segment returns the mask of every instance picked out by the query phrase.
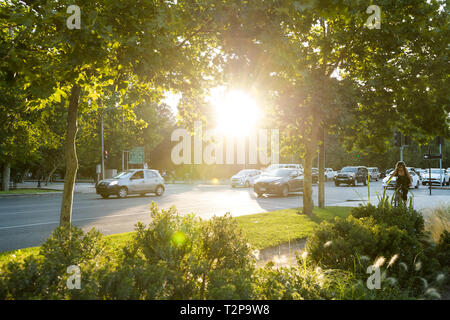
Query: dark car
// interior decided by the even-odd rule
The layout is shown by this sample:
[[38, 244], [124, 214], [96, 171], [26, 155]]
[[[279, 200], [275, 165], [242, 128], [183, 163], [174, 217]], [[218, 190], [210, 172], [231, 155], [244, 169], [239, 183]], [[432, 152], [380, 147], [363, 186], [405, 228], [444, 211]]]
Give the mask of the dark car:
[[337, 186], [341, 184], [353, 185], [353, 187], [357, 183], [362, 183], [367, 186], [368, 174], [368, 170], [366, 167], [358, 166], [359, 167], [353, 166], [348, 166], [350, 167], [345, 167], [340, 170], [336, 175], [334, 179], [336, 187]]
[[256, 180], [254, 186], [254, 192], [260, 197], [264, 194], [277, 194], [282, 196], [287, 197], [290, 192], [297, 192], [303, 190], [303, 176], [300, 170], [296, 169], [286, 168], [280, 168], [266, 173]]

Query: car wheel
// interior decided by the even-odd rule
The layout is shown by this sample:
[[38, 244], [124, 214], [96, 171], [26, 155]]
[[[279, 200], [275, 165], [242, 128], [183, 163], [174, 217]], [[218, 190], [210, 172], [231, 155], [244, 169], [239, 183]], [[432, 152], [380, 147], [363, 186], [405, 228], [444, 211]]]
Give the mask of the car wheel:
[[288, 186], [285, 185], [282, 190], [281, 194], [283, 197], [287, 197], [289, 194], [289, 190]]
[[143, 197], [147, 194], [145, 193], [141, 193], [140, 196]]
[[250, 182], [248, 181], [245, 182], [245, 187], [248, 188], [250, 187]]
[[109, 195], [107, 194], [101, 194], [101, 197], [104, 199], [108, 199], [109, 197]]
[[417, 183], [415, 187], [415, 189], [418, 189], [419, 187], [419, 181], [417, 181]]
[[164, 187], [160, 185], [158, 186], [157, 187], [155, 191], [155, 193], [157, 196], [161, 196], [164, 192]]
[[356, 180], [352, 181], [351, 185], [354, 186], [356, 186]]
[[340, 186], [340, 183], [336, 182], [335, 181], [335, 186]]
[[264, 195], [261, 193], [256, 193], [258, 198], [262, 197]]
[[118, 193], [118, 196], [121, 198], [126, 198], [128, 194], [128, 191], [126, 187], [121, 187]]
[[235, 186], [233, 185], [230, 186], [233, 188], [235, 188]]

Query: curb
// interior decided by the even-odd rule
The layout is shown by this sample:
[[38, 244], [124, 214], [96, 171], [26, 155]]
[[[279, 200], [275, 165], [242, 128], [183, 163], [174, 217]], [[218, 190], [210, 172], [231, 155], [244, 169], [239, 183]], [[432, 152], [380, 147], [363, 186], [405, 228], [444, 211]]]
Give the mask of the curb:
[[0, 194], [0, 198], [14, 197], [23, 196], [33, 196], [38, 195], [61, 194], [64, 192], [60, 191], [49, 191], [49, 192], [31, 193], [25, 193], [7, 194]]

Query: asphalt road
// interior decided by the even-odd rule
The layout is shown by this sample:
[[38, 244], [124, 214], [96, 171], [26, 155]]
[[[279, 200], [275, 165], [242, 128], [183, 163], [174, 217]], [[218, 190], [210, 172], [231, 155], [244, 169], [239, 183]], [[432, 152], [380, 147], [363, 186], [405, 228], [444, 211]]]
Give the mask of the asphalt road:
[[[250, 214], [302, 206], [302, 200], [301, 193], [293, 194], [286, 198], [282, 198], [274, 196], [256, 197], [251, 189], [239, 188], [233, 189], [229, 186], [217, 185], [168, 185], [164, 196], [158, 197], [152, 195], [142, 196], [131, 196], [125, 199], [110, 198], [105, 200], [94, 193], [75, 193], [72, 222], [86, 231], [94, 227], [100, 230], [104, 234], [111, 234], [132, 231], [138, 221], [148, 223], [150, 219], [149, 210], [152, 201], [156, 202], [161, 208], [168, 208], [174, 205], [181, 214], [193, 213], [206, 219], [216, 215], [222, 215], [229, 211], [233, 216]], [[58, 226], [61, 200], [61, 194], [44, 194], [40, 195], [25, 195], [10, 197], [0, 197], [0, 251], [5, 251], [39, 245], [49, 236], [54, 228]], [[361, 185], [354, 187], [336, 187], [329, 181], [326, 185], [326, 205], [347, 206], [355, 206], [368, 200], [368, 188]], [[416, 208], [420, 209], [439, 205], [441, 203], [450, 203], [450, 190], [433, 190], [433, 196], [429, 197], [427, 187], [422, 187], [412, 191]], [[377, 198], [376, 193], [382, 194], [381, 182], [372, 182], [371, 187], [371, 202], [376, 202]], [[317, 186], [313, 186], [313, 191], [315, 201], [317, 205]]]

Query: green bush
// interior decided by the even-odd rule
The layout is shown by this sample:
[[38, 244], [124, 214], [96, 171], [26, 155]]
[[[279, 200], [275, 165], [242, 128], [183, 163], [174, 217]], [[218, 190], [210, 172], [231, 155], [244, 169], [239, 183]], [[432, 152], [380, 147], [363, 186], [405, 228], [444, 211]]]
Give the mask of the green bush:
[[[108, 260], [108, 251], [99, 232], [92, 230], [85, 234], [81, 229], [73, 226], [57, 227], [47, 241], [41, 246], [39, 254], [14, 260], [4, 265], [0, 271], [0, 299], [91, 299], [97, 297], [98, 281], [97, 277], [99, 267], [104, 265]], [[83, 290], [69, 290], [67, 286], [67, 280], [69, 276], [66, 269], [72, 265], [80, 266]]]
[[353, 272], [358, 279], [367, 279], [368, 275], [366, 272], [369, 265], [378, 264], [382, 272], [383, 278], [395, 283], [410, 296], [421, 296], [428, 290], [442, 287], [445, 283], [448, 263], [448, 248], [444, 242], [439, 246], [434, 246], [425, 240], [424, 221], [420, 213], [407, 207], [392, 208], [380, 206], [367, 205], [353, 209], [350, 216], [345, 220], [337, 218], [332, 223], [323, 222], [315, 233], [307, 240], [307, 248], [309, 259], [316, 265], [329, 269], [339, 269]]
[[105, 298], [112, 299], [251, 299], [252, 290], [251, 277], [254, 265], [250, 250], [235, 221], [228, 215], [221, 217], [215, 217], [207, 221], [203, 221], [192, 216], [180, 216], [174, 208], [160, 211], [153, 205], [151, 209], [152, 222], [146, 227], [142, 224], [138, 224], [135, 235], [129, 246], [125, 247], [120, 256], [117, 269], [109, 274], [103, 281], [105, 289], [103, 293]]
[[[0, 299], [244, 299], [384, 299], [439, 298], [438, 289], [448, 281], [450, 242], [449, 232], [443, 233], [438, 244], [423, 242], [423, 219], [409, 209], [382, 210], [372, 206], [356, 208], [346, 220], [337, 217], [333, 222], [323, 222], [307, 242], [307, 254], [297, 258], [299, 266], [276, 269], [270, 263], [264, 268], [256, 268], [254, 257], [236, 222], [229, 214], [204, 221], [192, 215], [180, 216], [175, 209], [160, 210], [153, 204], [151, 210], [151, 221], [148, 226], [138, 223], [132, 238], [122, 247], [111, 246], [95, 229], [87, 233], [76, 227], [58, 227], [42, 246], [38, 254], [25, 257], [21, 255], [0, 267]], [[366, 268], [376, 261], [382, 268], [382, 288], [378, 290], [369, 290], [366, 285]], [[71, 265], [78, 265], [81, 271], [81, 290], [67, 288], [67, 267]]]
[[350, 215], [356, 218], [366, 218], [371, 217], [379, 224], [385, 224], [391, 226], [397, 226], [401, 230], [406, 230], [411, 235], [416, 237], [424, 235], [424, 220], [422, 214], [419, 212], [410, 208], [400, 207], [396, 207], [388, 208], [381, 206], [376, 207], [370, 204], [367, 205], [356, 207], [351, 210]]

